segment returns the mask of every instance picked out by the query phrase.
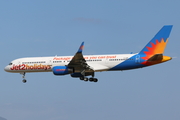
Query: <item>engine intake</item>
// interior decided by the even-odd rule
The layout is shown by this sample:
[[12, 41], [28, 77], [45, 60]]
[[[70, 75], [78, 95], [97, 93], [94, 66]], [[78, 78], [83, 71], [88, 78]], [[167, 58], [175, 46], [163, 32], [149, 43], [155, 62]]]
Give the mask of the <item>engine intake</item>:
[[73, 68], [69, 68], [66, 66], [56, 66], [52, 68], [53, 74], [56, 75], [64, 75], [73, 73], [74, 69], [73, 71]]

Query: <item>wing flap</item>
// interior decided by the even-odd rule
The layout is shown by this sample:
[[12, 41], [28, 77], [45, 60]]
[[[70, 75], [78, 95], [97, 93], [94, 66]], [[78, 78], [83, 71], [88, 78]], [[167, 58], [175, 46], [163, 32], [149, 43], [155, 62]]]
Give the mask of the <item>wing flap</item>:
[[68, 66], [68, 67], [73, 68], [74, 68], [74, 72], [78, 73], [78, 72], [84, 75], [85, 75], [86, 72], [92, 72], [90, 73], [94, 74], [94, 70], [91, 68], [90, 67], [86, 62], [86, 61], [83, 56], [82, 52], [84, 48], [84, 43], [83, 41], [77, 52], [69, 63]]
[[92, 67], [91, 68], [95, 71], [104, 71], [109, 69], [109, 67], [99, 64], [90, 64], [88, 65]]

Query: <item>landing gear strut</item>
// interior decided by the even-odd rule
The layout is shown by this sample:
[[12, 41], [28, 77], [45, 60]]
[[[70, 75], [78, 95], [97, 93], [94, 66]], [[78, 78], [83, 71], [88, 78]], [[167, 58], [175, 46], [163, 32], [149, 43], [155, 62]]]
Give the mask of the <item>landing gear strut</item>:
[[94, 75], [94, 71], [87, 75], [91, 75], [93, 76], [89, 78], [85, 77], [85, 70], [81, 72], [81, 75], [83, 76], [79, 77], [80, 79], [81, 80], [93, 82], [98, 82], [98, 79], [93, 77], [96, 75]]
[[22, 79], [22, 82], [25, 83], [28, 81], [25, 79], [25, 72], [20, 74], [22, 74], [23, 81]]

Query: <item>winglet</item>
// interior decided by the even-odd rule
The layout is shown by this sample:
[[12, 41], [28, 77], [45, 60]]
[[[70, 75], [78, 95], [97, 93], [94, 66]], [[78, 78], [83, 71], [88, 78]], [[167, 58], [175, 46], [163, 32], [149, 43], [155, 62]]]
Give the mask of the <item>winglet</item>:
[[82, 53], [82, 52], [84, 48], [84, 42], [82, 42], [81, 46], [79, 48], [77, 53]]

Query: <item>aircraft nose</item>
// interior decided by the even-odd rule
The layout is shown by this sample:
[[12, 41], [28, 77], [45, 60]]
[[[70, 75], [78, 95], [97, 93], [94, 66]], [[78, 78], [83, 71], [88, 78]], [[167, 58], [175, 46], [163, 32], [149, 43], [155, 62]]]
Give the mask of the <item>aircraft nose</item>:
[[7, 72], [10, 70], [9, 67], [10, 66], [7, 66], [3, 69]]

